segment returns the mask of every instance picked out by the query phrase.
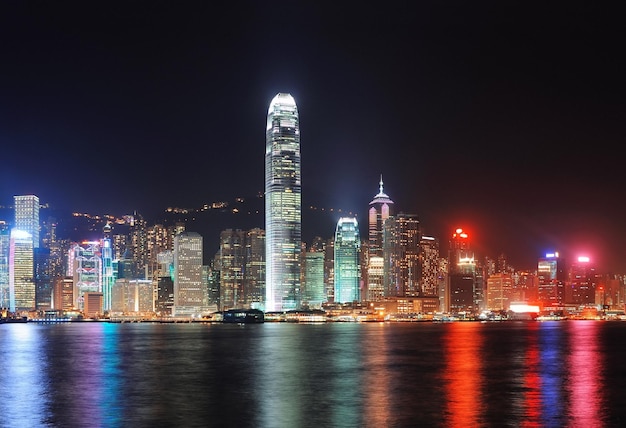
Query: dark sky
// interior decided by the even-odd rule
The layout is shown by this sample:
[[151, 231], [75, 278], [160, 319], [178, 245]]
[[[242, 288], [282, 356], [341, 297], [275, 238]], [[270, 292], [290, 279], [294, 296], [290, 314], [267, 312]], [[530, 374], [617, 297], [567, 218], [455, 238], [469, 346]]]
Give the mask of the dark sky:
[[[369, 202], [377, 192], [380, 173], [397, 211], [418, 214], [424, 233], [440, 237], [444, 248], [453, 229], [461, 226], [470, 232], [476, 249], [493, 258], [503, 251], [516, 267], [531, 267], [545, 251], [555, 249], [569, 255], [585, 252], [607, 270], [626, 272], [624, 129], [625, 27], [619, 10], [606, 2], [429, 1], [343, 2], [247, 2], [171, 1], [94, 2], [6, 1], [0, 3], [0, 145], [0, 204], [11, 204], [13, 195], [35, 193], [41, 201], [78, 211], [122, 215], [136, 210], [147, 213], [173, 206], [195, 207], [215, 200], [254, 196], [264, 188], [265, 119], [269, 102], [277, 92], [291, 92], [299, 106], [301, 134], [303, 204], [339, 208], [357, 213], [363, 226]], [[315, 232], [329, 238], [334, 230]]]

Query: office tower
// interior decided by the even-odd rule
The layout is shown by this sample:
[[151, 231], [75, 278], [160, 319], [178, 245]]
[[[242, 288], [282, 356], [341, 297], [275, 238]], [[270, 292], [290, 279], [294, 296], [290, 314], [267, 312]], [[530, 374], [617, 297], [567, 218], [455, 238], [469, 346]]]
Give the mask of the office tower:
[[149, 315], [153, 313], [155, 309], [154, 287], [151, 279], [136, 279], [130, 281], [131, 290], [134, 294], [134, 305], [133, 309], [134, 311], [143, 315]]
[[581, 256], [569, 266], [568, 279], [564, 294], [565, 303], [580, 305], [596, 305], [596, 290], [600, 280], [599, 276], [596, 271], [595, 265], [590, 261], [589, 257]]
[[538, 275], [533, 271], [527, 271], [517, 270], [512, 274], [513, 286], [511, 298], [511, 302], [518, 302], [536, 305], [538, 300], [537, 294], [538, 286]]
[[14, 228], [11, 232], [10, 240], [9, 259], [9, 293], [10, 297], [9, 308], [11, 312], [29, 311], [34, 310], [36, 306], [35, 297], [34, 264], [33, 238], [28, 232]]
[[303, 298], [307, 305], [311, 309], [320, 309], [326, 300], [326, 295], [324, 285], [324, 260], [325, 254], [321, 251], [307, 251], [304, 255], [304, 264], [303, 269], [304, 273]]
[[34, 249], [33, 255], [34, 265], [35, 297], [37, 311], [46, 311], [51, 309], [52, 295], [53, 286], [52, 282], [51, 265], [51, 252], [49, 248], [40, 247]]
[[384, 192], [382, 174], [379, 183], [379, 192], [369, 204], [368, 217], [368, 239], [365, 257], [367, 266], [365, 282], [366, 286], [366, 300], [371, 301], [375, 301], [382, 300], [385, 294], [383, 267], [383, 230], [385, 222], [393, 213], [393, 207], [394, 203]]
[[202, 314], [206, 309], [205, 305], [207, 300], [206, 289], [203, 285], [202, 278], [203, 254], [203, 240], [202, 236], [195, 232], [184, 232], [176, 236], [174, 240], [174, 304], [172, 310], [174, 316], [197, 316]]
[[323, 253], [323, 293], [322, 302], [334, 302], [334, 236], [326, 240], [316, 235], [308, 251], [311, 252]]
[[422, 294], [426, 296], [438, 296], [438, 291], [439, 277], [441, 276], [440, 267], [439, 239], [429, 236], [421, 236], [419, 244], [419, 262], [421, 273], [419, 288]]
[[100, 248], [100, 243], [97, 241], [85, 241], [80, 244], [75, 243], [70, 252], [70, 258], [72, 261], [72, 275], [74, 280], [75, 296], [74, 306], [79, 310], [84, 310], [84, 293], [89, 292], [101, 293], [102, 289], [101, 285], [102, 263]]
[[244, 279], [243, 275], [244, 271], [245, 255], [245, 232], [239, 229], [235, 230], [231, 229], [227, 229], [220, 233], [220, 255], [219, 259], [220, 273], [220, 294], [221, 310], [227, 310], [237, 308], [243, 308], [245, 299], [244, 292]]
[[470, 247], [470, 240], [468, 234], [459, 228], [455, 230], [450, 241], [449, 252], [449, 263], [448, 284], [446, 296], [447, 311], [457, 314], [461, 313], [474, 314], [478, 311], [478, 307], [475, 294], [477, 286], [477, 268], [474, 253]]
[[59, 311], [67, 311], [74, 308], [74, 292], [73, 277], [59, 277], [55, 279], [52, 303], [52, 309]]
[[173, 251], [165, 251], [156, 255], [157, 263], [159, 266], [157, 276], [157, 284], [155, 310], [159, 316], [170, 316], [172, 313], [172, 307], [174, 304], [173, 268]]
[[335, 293], [334, 291], [335, 303], [348, 303], [360, 301], [360, 237], [357, 219], [353, 217], [343, 217], [338, 220], [335, 234], [334, 253]]
[[269, 312], [296, 309], [300, 303], [300, 265], [301, 243], [301, 167], [299, 118], [296, 104], [291, 94], [279, 93], [272, 100], [268, 109], [266, 133], [265, 168], [265, 213], [266, 247], [266, 285], [265, 310]]
[[10, 304], [9, 279], [9, 263], [10, 241], [10, 230], [7, 223], [3, 221], [0, 221], [0, 310], [9, 308]]
[[33, 248], [38, 248], [39, 246], [40, 227], [39, 220], [39, 212], [40, 208], [39, 197], [32, 195], [25, 195], [21, 196], [14, 196], [15, 222], [14, 227], [19, 230], [29, 233], [33, 242]]
[[113, 268], [113, 252], [111, 236], [112, 227], [108, 221], [103, 228], [103, 236], [101, 244], [101, 253], [102, 261], [101, 259], [102, 272], [101, 276], [103, 300], [103, 311], [105, 312], [111, 310], [111, 296], [113, 284], [115, 283], [115, 278]]
[[486, 309], [492, 311], [509, 310], [510, 306], [513, 289], [513, 280], [510, 273], [499, 272], [489, 276], [487, 280], [487, 300]]
[[132, 250], [132, 255], [136, 273], [138, 278], [147, 279], [145, 273], [145, 267], [149, 264], [147, 222], [141, 215], [135, 212], [130, 221], [130, 242]]
[[102, 304], [103, 297], [102, 293], [98, 292], [85, 292], [83, 296], [83, 312], [85, 317], [90, 318], [102, 315]]
[[419, 286], [421, 274], [419, 255], [420, 232], [419, 221], [416, 215], [400, 213], [394, 216], [389, 216], [383, 226], [383, 242], [384, 276], [383, 281], [386, 297], [397, 297], [420, 296]]
[[561, 258], [557, 251], [552, 253], [547, 253], [545, 257], [539, 259], [537, 272], [538, 278], [538, 298], [540, 306], [544, 309], [560, 310], [564, 302], [563, 296], [564, 292], [564, 287], [567, 277], [567, 273], [565, 269], [565, 259]]
[[265, 231], [259, 228], [250, 229], [246, 234], [245, 249], [244, 289], [245, 302], [247, 308], [256, 309], [261, 309], [265, 300], [265, 281], [266, 277], [265, 268], [265, 246], [266, 244]]
[[[219, 279], [220, 277], [219, 270], [215, 268], [215, 259], [210, 261], [209, 265], [204, 265], [202, 271], [203, 283], [207, 290], [207, 305], [209, 313], [214, 313], [219, 311], [219, 304], [220, 300], [219, 291]], [[263, 293], [262, 299], [264, 299], [264, 295]], [[263, 276], [263, 282], [265, 279]]]

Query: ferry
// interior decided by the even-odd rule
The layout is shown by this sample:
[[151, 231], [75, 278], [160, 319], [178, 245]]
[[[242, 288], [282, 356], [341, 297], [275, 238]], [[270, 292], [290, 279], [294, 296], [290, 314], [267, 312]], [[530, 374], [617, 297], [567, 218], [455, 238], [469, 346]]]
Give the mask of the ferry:
[[222, 323], [264, 323], [264, 315], [263, 311], [256, 309], [232, 309], [223, 312], [222, 317]]

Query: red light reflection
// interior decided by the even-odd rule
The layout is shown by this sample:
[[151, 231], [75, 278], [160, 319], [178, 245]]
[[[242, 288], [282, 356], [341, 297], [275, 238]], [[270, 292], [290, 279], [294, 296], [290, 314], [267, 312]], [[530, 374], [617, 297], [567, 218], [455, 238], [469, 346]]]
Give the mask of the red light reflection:
[[445, 384], [443, 388], [446, 393], [444, 416], [444, 426], [451, 427], [470, 426], [480, 426], [480, 417], [482, 409], [481, 396], [481, 388], [483, 383], [481, 362], [480, 358], [483, 339], [480, 330], [480, 324], [474, 323], [457, 322], [450, 324], [444, 338], [444, 346], [446, 361], [443, 376]]

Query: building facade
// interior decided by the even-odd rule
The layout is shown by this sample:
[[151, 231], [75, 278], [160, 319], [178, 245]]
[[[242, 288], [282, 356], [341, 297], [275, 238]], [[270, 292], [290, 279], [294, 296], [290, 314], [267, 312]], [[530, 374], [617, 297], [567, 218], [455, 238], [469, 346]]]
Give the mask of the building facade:
[[353, 217], [343, 217], [339, 219], [336, 227], [334, 249], [334, 277], [335, 291], [334, 293], [335, 303], [346, 303], [357, 302], [361, 300], [360, 289], [360, 236], [357, 219]]
[[14, 226], [16, 229], [24, 231], [30, 234], [33, 242], [33, 248], [38, 248], [40, 245], [40, 226], [39, 217], [40, 205], [39, 198], [34, 195], [22, 195], [14, 197], [15, 222]]
[[179, 317], [199, 316], [206, 311], [207, 298], [206, 289], [202, 280], [203, 254], [203, 240], [202, 236], [195, 232], [185, 232], [177, 235], [174, 240], [173, 262], [174, 278], [174, 304], [172, 308], [172, 315]]
[[271, 100], [267, 116], [265, 162], [265, 219], [266, 241], [266, 278], [265, 311], [279, 311], [297, 309], [300, 304], [300, 269], [301, 239], [301, 171], [299, 119], [297, 107], [293, 97], [286, 93], [279, 93]]
[[366, 269], [364, 277], [366, 300], [371, 301], [379, 301], [383, 299], [385, 295], [384, 276], [383, 235], [383, 231], [385, 222], [393, 213], [394, 203], [384, 191], [382, 174], [379, 183], [379, 191], [369, 203], [368, 214], [368, 238], [364, 256]]

